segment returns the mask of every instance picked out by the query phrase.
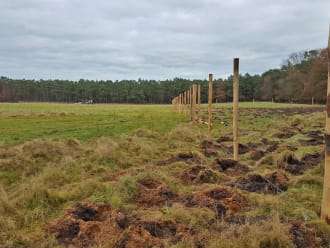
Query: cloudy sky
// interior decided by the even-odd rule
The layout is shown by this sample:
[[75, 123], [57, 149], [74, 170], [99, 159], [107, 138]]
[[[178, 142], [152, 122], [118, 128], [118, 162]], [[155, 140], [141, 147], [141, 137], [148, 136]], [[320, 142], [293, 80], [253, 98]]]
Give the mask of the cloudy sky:
[[240, 57], [240, 73], [261, 73], [270, 68], [278, 67], [289, 54], [302, 50], [326, 47], [330, 16], [330, 0], [170, 0], [0, 0], [0, 75], [12, 78], [24, 78], [45, 79], [54, 78], [75, 80], [80, 78], [97, 79], [161, 79], [177, 77], [192, 78], [206, 78], [209, 72], [214, 73], [216, 78], [228, 76], [232, 70], [232, 58]]

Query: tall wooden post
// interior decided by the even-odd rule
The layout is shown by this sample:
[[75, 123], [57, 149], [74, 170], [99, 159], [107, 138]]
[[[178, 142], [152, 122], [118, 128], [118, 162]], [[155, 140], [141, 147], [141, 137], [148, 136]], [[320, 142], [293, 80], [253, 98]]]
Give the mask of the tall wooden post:
[[188, 103], [189, 105], [188, 96], [188, 91], [185, 91], [185, 111], [187, 115], [188, 113]]
[[192, 121], [195, 122], [196, 122], [196, 101], [197, 85], [195, 84], [193, 84], [192, 87], [193, 90], [191, 91], [193, 92], [192, 95]]
[[235, 58], [234, 61], [234, 72], [233, 91], [233, 155], [234, 160], [238, 160], [238, 111], [239, 91], [239, 58]]
[[330, 28], [329, 26], [328, 48], [328, 75], [327, 96], [327, 109], [326, 114], [325, 135], [325, 157], [324, 176], [323, 195], [322, 199], [321, 212], [321, 219], [330, 225]]
[[213, 94], [213, 74], [209, 74], [209, 84], [208, 101], [208, 133], [210, 134], [212, 126], [212, 102], [213, 96], [212, 98]]
[[183, 105], [182, 101], [183, 99], [182, 94], [181, 92], [179, 96], [180, 108], [180, 113], [183, 113]]
[[190, 85], [190, 121], [193, 121], [193, 103], [192, 105], [193, 101], [193, 85]]
[[186, 98], [185, 99], [186, 96], [184, 91], [182, 94], [183, 110], [184, 115], [186, 112], [185, 108], [186, 106], [185, 100]]
[[201, 86], [202, 85], [198, 84], [197, 92], [198, 106], [198, 118], [200, 117], [201, 105]]

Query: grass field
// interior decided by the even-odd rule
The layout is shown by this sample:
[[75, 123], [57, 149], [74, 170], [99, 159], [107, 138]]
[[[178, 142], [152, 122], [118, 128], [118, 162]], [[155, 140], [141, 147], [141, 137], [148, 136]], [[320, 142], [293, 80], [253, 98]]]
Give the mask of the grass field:
[[[99, 105], [31, 103], [0, 104], [0, 247], [52, 247], [70, 246], [77, 247], [136, 247], [140, 242], [158, 247], [330, 247], [330, 230], [319, 221], [320, 207], [323, 179], [323, 134], [325, 115], [323, 106], [319, 106], [264, 103], [240, 103], [240, 163], [231, 162], [231, 104], [215, 104], [213, 109], [214, 123], [212, 133], [208, 134], [206, 125], [192, 125], [188, 120], [188, 115], [174, 112], [171, 105]], [[206, 105], [202, 105], [201, 117], [206, 120]], [[118, 216], [108, 219], [99, 216]]]
[[0, 135], [0, 142], [3, 144], [18, 144], [36, 138], [60, 138], [73, 137], [82, 141], [103, 136], [119, 136], [130, 132], [138, 128], [145, 128], [162, 133], [167, 132], [173, 128], [176, 124], [184, 120], [182, 116], [177, 114], [173, 114], [171, 107], [164, 105], [146, 105], [142, 106], [132, 105], [95, 105], [73, 104], [60, 104], [20, 103], [18, 104], [0, 104], [0, 127], [2, 131]]

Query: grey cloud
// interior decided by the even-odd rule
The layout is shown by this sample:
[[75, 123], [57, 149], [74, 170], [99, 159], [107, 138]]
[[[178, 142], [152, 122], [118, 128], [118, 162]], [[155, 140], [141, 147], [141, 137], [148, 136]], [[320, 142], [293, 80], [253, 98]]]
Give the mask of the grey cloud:
[[280, 66], [282, 62], [290, 53], [306, 49], [322, 48], [326, 46], [328, 28], [330, 17], [330, 2], [326, 0], [294, 0], [290, 1], [242, 0], [223, 1], [219, 0], [138, 0], [125, 0], [117, 1], [97, 0], [93, 1], [81, 0], [1, 0], [0, 5], [1, 14], [0, 19], [0, 75], [16, 78], [53, 78], [76, 79], [82, 78], [97, 79], [125, 79], [149, 78], [160, 79], [177, 77], [206, 78], [209, 72], [213, 72], [216, 77], [228, 76], [232, 69], [232, 58], [241, 57], [241, 73], [260, 73], [268, 69]]

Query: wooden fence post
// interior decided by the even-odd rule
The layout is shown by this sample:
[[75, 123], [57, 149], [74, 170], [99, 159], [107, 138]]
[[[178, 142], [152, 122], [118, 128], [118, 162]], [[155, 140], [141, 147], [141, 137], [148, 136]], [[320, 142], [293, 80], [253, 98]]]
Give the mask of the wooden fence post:
[[182, 93], [183, 101], [182, 99], [183, 103], [183, 113], [185, 114], [186, 113], [185, 106], [186, 108], [185, 99], [185, 92]]
[[321, 219], [330, 225], [330, 27], [329, 25], [328, 47], [328, 74], [327, 95], [327, 105], [326, 103], [327, 109], [326, 114], [325, 135], [325, 156], [324, 177], [323, 194], [322, 198], [321, 211]]
[[193, 85], [190, 85], [190, 121], [193, 121], [193, 103], [192, 105], [193, 101]]
[[209, 84], [208, 101], [208, 133], [210, 134], [212, 126], [212, 102], [213, 96], [212, 98], [213, 94], [213, 74], [209, 74]]
[[182, 95], [182, 94], [181, 92], [179, 96], [180, 108], [180, 113], [183, 113], [183, 105], [182, 101], [183, 100]]
[[198, 85], [197, 93], [198, 97], [197, 95], [198, 101], [198, 118], [200, 118], [201, 104], [201, 86], [199, 83]]
[[234, 160], [238, 161], [238, 111], [239, 91], [239, 58], [235, 58], [234, 61], [234, 70], [233, 89], [233, 155]]
[[198, 85], [194, 84], [192, 86], [193, 91], [191, 92], [193, 92], [192, 97], [192, 120], [195, 124], [196, 120], [196, 100], [197, 86]]

